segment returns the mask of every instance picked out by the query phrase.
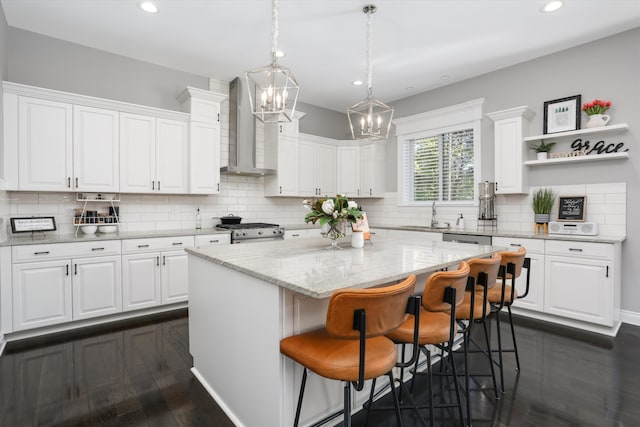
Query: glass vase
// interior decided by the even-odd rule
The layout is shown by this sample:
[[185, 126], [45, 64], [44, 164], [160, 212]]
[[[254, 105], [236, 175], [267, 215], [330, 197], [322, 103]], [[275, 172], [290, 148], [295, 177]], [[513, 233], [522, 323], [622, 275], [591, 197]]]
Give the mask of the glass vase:
[[325, 249], [330, 249], [337, 250], [342, 249], [338, 244], [339, 239], [345, 236], [346, 232], [346, 224], [344, 221], [340, 221], [334, 224], [329, 224], [328, 227], [329, 227], [324, 235], [327, 238], [331, 239], [331, 245]]

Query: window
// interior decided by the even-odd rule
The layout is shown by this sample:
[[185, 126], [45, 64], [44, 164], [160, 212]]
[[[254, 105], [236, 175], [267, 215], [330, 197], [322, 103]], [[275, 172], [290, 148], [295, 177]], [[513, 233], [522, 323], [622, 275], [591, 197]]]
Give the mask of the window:
[[480, 126], [482, 99], [455, 106], [400, 119], [395, 121], [398, 138], [399, 181], [400, 205], [421, 205], [430, 204], [435, 201], [444, 204], [476, 204], [476, 189], [480, 174]]

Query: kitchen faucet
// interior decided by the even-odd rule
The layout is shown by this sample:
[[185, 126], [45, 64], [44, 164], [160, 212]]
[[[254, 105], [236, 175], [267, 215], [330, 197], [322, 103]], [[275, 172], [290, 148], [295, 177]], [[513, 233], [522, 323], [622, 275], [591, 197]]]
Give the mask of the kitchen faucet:
[[435, 227], [439, 224], [436, 218], [437, 211], [436, 213], [436, 205], [435, 201], [433, 201], [432, 206], [432, 214], [431, 223], [431, 227]]

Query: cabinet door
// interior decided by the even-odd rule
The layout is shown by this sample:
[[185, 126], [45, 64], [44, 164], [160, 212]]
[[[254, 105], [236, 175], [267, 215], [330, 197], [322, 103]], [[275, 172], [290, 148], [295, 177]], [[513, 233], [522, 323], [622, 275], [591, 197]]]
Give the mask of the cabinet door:
[[74, 163], [74, 189], [81, 191], [112, 192], [119, 192], [119, 112], [82, 106], [74, 106], [74, 139], [73, 143]]
[[344, 194], [351, 198], [358, 196], [360, 196], [360, 147], [339, 147], [337, 150], [337, 193]]
[[149, 253], [122, 255], [122, 269], [123, 307], [123, 311], [133, 310], [143, 308], [155, 306], [161, 304], [160, 267], [160, 253]]
[[385, 187], [385, 182], [384, 145], [378, 144], [371, 144], [360, 147], [360, 197], [384, 197]]
[[608, 326], [613, 326], [613, 274], [609, 267], [609, 263], [600, 260], [546, 255], [545, 312], [552, 314]]
[[189, 192], [196, 194], [219, 194], [220, 190], [220, 129], [218, 125], [196, 122], [192, 121], [190, 126], [189, 155], [190, 160], [189, 171], [190, 175]]
[[188, 123], [180, 121], [164, 119], [157, 119], [156, 136], [156, 179], [157, 181], [156, 190], [162, 193], [167, 193], [176, 194], [187, 193], [188, 189]]
[[302, 148], [298, 146], [297, 139], [290, 138], [281, 136], [278, 141], [278, 155], [277, 176], [279, 187], [278, 195], [287, 196], [297, 196], [301, 190], [302, 182], [299, 182], [299, 171], [303, 169], [299, 162], [299, 150]]
[[73, 319], [76, 320], [122, 312], [121, 260], [121, 256], [105, 256], [107, 257], [76, 259], [72, 260], [73, 276]]
[[120, 113], [120, 140], [121, 144], [120, 157], [120, 192], [132, 192], [147, 193], [155, 190], [155, 133], [156, 129], [155, 118], [142, 115]]
[[298, 160], [299, 176], [298, 180], [299, 186], [299, 193], [303, 196], [319, 196], [318, 188], [317, 184], [315, 167], [316, 163], [315, 154], [315, 144], [308, 142], [300, 141], [298, 148]]
[[322, 144], [317, 144], [315, 148], [316, 155], [315, 174], [319, 195], [326, 195], [330, 196], [336, 194], [337, 180], [336, 147]]
[[[517, 299], [514, 303], [516, 307], [539, 311], [543, 311], [544, 305], [544, 255], [532, 253], [525, 255], [530, 258], [531, 262], [530, 281], [529, 292], [525, 298]], [[516, 287], [518, 295], [524, 295], [526, 288], [526, 269], [524, 269], [520, 277], [516, 279]]]
[[72, 319], [72, 301], [70, 267], [70, 261], [65, 260], [61, 261], [51, 261], [17, 264], [13, 265], [13, 278], [12, 283], [14, 327], [14, 331], [46, 326], [71, 321]]
[[188, 300], [188, 256], [183, 250], [177, 251], [163, 252], [162, 255], [161, 281], [162, 285], [162, 304], [168, 304]]
[[516, 118], [505, 119], [496, 121], [494, 126], [495, 138], [494, 152], [496, 189], [496, 193], [502, 194], [523, 193], [528, 192], [524, 175], [523, 137], [522, 126], [522, 119], [518, 117]]
[[19, 190], [50, 191], [71, 191], [71, 182], [73, 174], [72, 164], [73, 160], [72, 139], [73, 134], [72, 123], [72, 106], [68, 104], [25, 97], [19, 97], [18, 141], [19, 185]]

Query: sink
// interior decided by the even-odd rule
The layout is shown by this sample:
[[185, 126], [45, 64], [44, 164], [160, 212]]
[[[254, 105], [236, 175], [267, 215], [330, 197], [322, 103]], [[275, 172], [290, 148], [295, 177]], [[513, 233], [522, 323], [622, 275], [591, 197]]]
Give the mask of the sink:
[[447, 226], [434, 226], [436, 227], [429, 226], [409, 225], [403, 225], [405, 226], [400, 226], [397, 228], [408, 229], [420, 230], [429, 231], [437, 231], [448, 230], [451, 228]]

